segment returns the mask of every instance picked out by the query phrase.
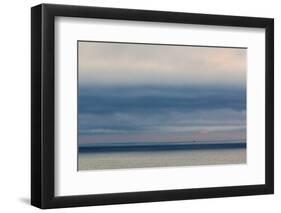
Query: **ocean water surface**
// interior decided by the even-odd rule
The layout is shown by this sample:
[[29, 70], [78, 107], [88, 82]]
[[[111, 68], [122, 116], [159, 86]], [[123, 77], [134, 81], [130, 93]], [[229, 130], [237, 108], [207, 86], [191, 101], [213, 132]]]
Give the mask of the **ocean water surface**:
[[164, 145], [155, 143], [147, 145], [147, 144], [130, 145], [124, 144], [112, 146], [106, 145], [99, 145], [88, 147], [80, 147], [78, 159], [78, 170], [93, 170], [116, 169], [141, 168], [162, 167], [190, 166], [209, 165], [240, 164], [246, 163], [246, 142], [206, 142], [202, 143], [196, 142], [191, 142], [189, 143], [180, 143], [172, 144], [168, 143]]

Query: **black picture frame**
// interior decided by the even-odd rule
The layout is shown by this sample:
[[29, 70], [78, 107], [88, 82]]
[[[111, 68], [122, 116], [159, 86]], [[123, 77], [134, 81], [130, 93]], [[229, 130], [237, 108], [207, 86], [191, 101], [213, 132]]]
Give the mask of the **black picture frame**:
[[[220, 197], [270, 194], [274, 193], [274, 20], [270, 18], [264, 18], [233, 16], [201, 14], [172, 12], [140, 10], [95, 7], [42, 4], [31, 8], [31, 124], [31, 204], [42, 209], [51, 208], [69, 207], [112, 204], [147, 202]], [[54, 21], [56, 16], [70, 17], [93, 18], [138, 21], [191, 24], [244, 27], [259, 28], [264, 28], [266, 33], [265, 63], [266, 103], [265, 170], [265, 184], [257, 185], [230, 186], [209, 188], [185, 189], [153, 191], [121, 193], [103, 194], [63, 196], [56, 197], [54, 194], [55, 184], [54, 146], [55, 120], [55, 105], [54, 64], [55, 56], [54, 52], [55, 48], [54, 39]]]

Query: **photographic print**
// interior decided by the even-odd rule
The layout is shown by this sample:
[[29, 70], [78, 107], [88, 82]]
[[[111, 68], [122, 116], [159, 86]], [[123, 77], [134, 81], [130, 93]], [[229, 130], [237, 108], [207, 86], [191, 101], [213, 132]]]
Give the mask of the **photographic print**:
[[78, 41], [78, 73], [79, 77], [78, 114], [79, 133], [78, 144], [78, 170], [93, 170], [183, 166], [190, 166], [246, 163], [246, 88], [247, 48], [151, 44]]
[[40, 4], [31, 8], [31, 204], [42, 209], [85, 206], [210, 198], [257, 195], [274, 193], [274, 19], [270, 18], [189, 13], [169, 11], [159, 11], [117, 8], [77, 6], [72, 5]]

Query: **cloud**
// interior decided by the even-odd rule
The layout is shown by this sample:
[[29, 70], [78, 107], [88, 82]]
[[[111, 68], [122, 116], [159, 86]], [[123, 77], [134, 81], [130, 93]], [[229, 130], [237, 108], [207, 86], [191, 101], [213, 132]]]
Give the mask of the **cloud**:
[[203, 47], [181, 46], [155, 45], [146, 45], [118, 43], [88, 42], [79, 42], [79, 84], [106, 85], [184, 85], [188, 84], [195, 85], [210, 84], [214, 85], [218, 84], [227, 85], [245, 85], [246, 80], [247, 58], [247, 50], [239, 48], [219, 48]]
[[206, 132], [230, 130], [240, 130], [246, 128], [246, 118], [245, 111], [236, 111], [229, 109], [219, 109], [217, 110], [201, 110], [190, 112], [181, 113], [177, 112], [171, 112], [163, 114], [161, 112], [157, 113], [143, 114], [145, 113], [116, 113], [103, 115], [99, 114], [81, 114], [79, 117], [80, 134], [88, 135], [109, 134], [120, 134], [143, 133], [166, 133], [189, 132], [200, 132], [204, 131]]
[[246, 137], [246, 87], [247, 49], [235, 48], [215, 48], [183, 46], [151, 45], [90, 42], [79, 42], [79, 95], [78, 99], [79, 125], [79, 143], [104, 142], [161, 141], [181, 141], [189, 139], [240, 139]]
[[218, 88], [214, 87], [104, 87], [80, 87], [79, 96], [79, 113], [96, 113], [107, 114], [120, 112], [133, 112], [152, 113], [159, 112], [163, 113], [171, 111], [185, 112], [188, 111], [227, 108], [235, 110], [245, 110], [246, 106], [246, 92], [245, 88], [236, 88], [222, 87]]
[[[233, 137], [233, 132], [238, 131], [240, 135], [246, 129], [246, 92], [244, 88], [204, 87], [81, 87], [79, 93], [79, 135], [89, 136], [114, 135], [118, 138], [130, 135], [143, 134], [141, 135], [156, 134], [177, 134], [182, 133], [206, 135], [214, 134], [212, 132], [224, 132], [225, 137]], [[229, 136], [225, 133], [229, 131]]]

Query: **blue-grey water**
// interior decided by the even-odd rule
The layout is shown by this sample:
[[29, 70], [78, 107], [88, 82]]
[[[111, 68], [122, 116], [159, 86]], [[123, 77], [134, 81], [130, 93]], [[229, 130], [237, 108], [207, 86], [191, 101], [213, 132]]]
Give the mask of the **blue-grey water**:
[[194, 166], [205, 165], [241, 164], [246, 163], [246, 142], [226, 142], [228, 143], [220, 142], [197, 142], [191, 142], [189, 143], [178, 143], [173, 146], [166, 143], [164, 144], [159, 144], [155, 143], [148, 145], [147, 143], [143, 144], [138, 144], [138, 146], [125, 144], [107, 145], [85, 146], [79, 149], [78, 162], [78, 170], [93, 170], [116, 169], [141, 168], [158, 167]]

